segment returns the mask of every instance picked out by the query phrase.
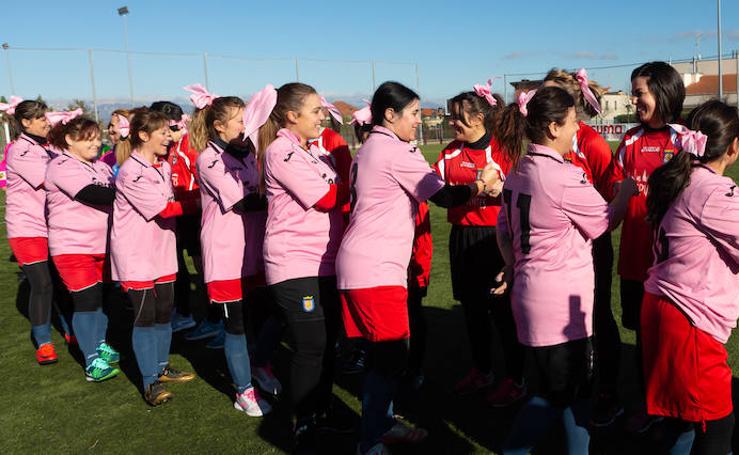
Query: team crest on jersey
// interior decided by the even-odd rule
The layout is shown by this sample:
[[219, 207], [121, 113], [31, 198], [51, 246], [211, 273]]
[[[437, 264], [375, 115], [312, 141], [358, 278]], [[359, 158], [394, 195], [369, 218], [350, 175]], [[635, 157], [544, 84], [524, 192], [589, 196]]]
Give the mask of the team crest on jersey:
[[666, 163], [671, 160], [674, 156], [674, 150], [666, 150], [664, 151], [663, 162]]
[[304, 312], [313, 312], [315, 308], [314, 296], [304, 296], [302, 300], [302, 304]]

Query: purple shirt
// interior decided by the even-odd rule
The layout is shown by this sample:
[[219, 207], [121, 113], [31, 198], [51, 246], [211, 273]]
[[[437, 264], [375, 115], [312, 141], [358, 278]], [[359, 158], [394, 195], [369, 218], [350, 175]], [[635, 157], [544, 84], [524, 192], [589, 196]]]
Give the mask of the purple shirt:
[[337, 276], [339, 289], [361, 289], [382, 286], [407, 286], [407, 272], [412, 250], [415, 227], [415, 217], [419, 202], [423, 202], [444, 187], [444, 182], [430, 166], [418, 148], [400, 139], [387, 128], [375, 126], [367, 140], [358, 151], [351, 169], [353, 207], [349, 225], [343, 239], [337, 260]]
[[286, 129], [278, 131], [278, 138], [265, 150], [265, 182], [268, 201], [268, 214], [264, 247], [264, 256], [266, 280], [269, 285], [297, 278], [335, 275], [335, 260], [343, 229], [343, 218], [339, 207], [323, 213], [312, 206], [327, 194], [330, 184], [337, 183], [337, 174], [331, 166], [309, 151], [302, 148], [298, 136]]
[[49, 248], [52, 256], [64, 254], [103, 254], [107, 253], [109, 219], [112, 208], [108, 206], [95, 208], [80, 202], [75, 199], [80, 190], [91, 184], [109, 187], [114, 183], [111, 168], [98, 160], [92, 163], [83, 162], [65, 152], [49, 162], [46, 174], [47, 205], [48, 215]]
[[662, 219], [655, 241], [655, 264], [649, 269], [645, 288], [649, 293], [666, 296], [676, 304], [695, 327], [709, 334], [722, 343], [727, 342], [739, 316], [739, 192], [734, 181], [730, 177], [721, 176], [704, 166], [693, 167], [690, 183], [677, 198]]
[[7, 158], [7, 182], [6, 209], [5, 216], [8, 238], [37, 237], [48, 237], [46, 219], [46, 192], [43, 186], [48, 162], [57, 155], [36, 142], [27, 135], [23, 134], [13, 143], [12, 151]]
[[550, 346], [591, 336], [594, 293], [594, 275], [591, 240], [606, 232], [611, 214], [607, 203], [589, 182], [582, 170], [565, 161], [559, 153], [547, 147], [531, 144], [527, 154], [509, 174], [504, 186], [503, 199], [505, 204], [498, 217], [498, 228], [511, 236], [515, 258], [512, 297], [512, 306], [520, 343], [529, 346]]
[[201, 237], [205, 282], [240, 279], [248, 274], [245, 253], [246, 234], [245, 230], [246, 216], [233, 210], [233, 206], [248, 194], [257, 191], [259, 182], [256, 160], [252, 153], [241, 159], [226, 153], [215, 143], [209, 142], [208, 147], [199, 154], [196, 163], [200, 179], [200, 187], [202, 207]]
[[164, 219], [157, 215], [166, 208], [167, 203], [174, 200], [171, 178], [171, 169], [168, 163], [161, 162], [154, 166], [135, 150], [121, 167], [116, 180], [117, 191], [114, 206], [113, 221], [111, 233], [111, 256], [112, 276], [115, 281], [149, 281], [176, 273], [178, 269], [177, 265], [174, 218]]

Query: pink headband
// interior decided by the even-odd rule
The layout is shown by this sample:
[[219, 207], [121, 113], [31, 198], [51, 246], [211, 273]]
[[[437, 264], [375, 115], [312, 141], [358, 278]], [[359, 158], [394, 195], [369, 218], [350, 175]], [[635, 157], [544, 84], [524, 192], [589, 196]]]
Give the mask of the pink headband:
[[9, 115], [13, 115], [17, 106], [23, 101], [23, 98], [16, 96], [11, 96], [9, 102], [10, 103], [0, 103], [0, 111], [4, 111]]
[[259, 150], [258, 135], [259, 128], [267, 122], [277, 102], [277, 92], [272, 84], [267, 84], [264, 88], [253, 95], [244, 110], [243, 117], [244, 128], [243, 138], [249, 137], [256, 150]]
[[74, 119], [84, 114], [82, 108], [78, 108], [71, 111], [54, 111], [45, 113], [46, 118], [53, 127], [60, 123], [64, 126]]
[[708, 137], [700, 131], [691, 130], [682, 125], [676, 124], [669, 124], [679, 135], [683, 151], [699, 158], [704, 155]]
[[130, 130], [130, 124], [128, 119], [124, 116], [120, 114], [113, 114], [118, 120], [117, 125], [114, 126], [114, 130], [118, 132], [121, 138], [125, 138], [129, 136]]
[[179, 130], [184, 132], [186, 135], [188, 130], [187, 127], [190, 121], [190, 116], [184, 113], [179, 121], [171, 120], [169, 121], [169, 125], [170, 127], [174, 126], [178, 127]]
[[586, 70], [582, 68], [576, 72], [576, 78], [579, 83], [581, 91], [587, 102], [592, 106], [595, 111], [599, 114], [601, 113], [601, 107], [596, 97], [593, 92], [589, 86], [589, 82]]
[[194, 106], [198, 109], [202, 109], [206, 107], [211, 105], [214, 99], [219, 96], [208, 92], [200, 83], [194, 84], [183, 87], [185, 91], [191, 92], [190, 99]]
[[479, 96], [485, 98], [487, 102], [488, 102], [490, 106], [496, 106], [497, 102], [493, 96], [491, 90], [492, 84], [495, 78], [488, 79], [488, 80], [486, 85], [482, 85], [476, 84], [473, 87], [474, 92]]
[[336, 106], [329, 102], [321, 95], [321, 103], [323, 107], [327, 109], [329, 113], [338, 123], [343, 125], [343, 117], [341, 113]]
[[531, 90], [527, 92], [520, 92], [517, 98], [517, 102], [519, 109], [520, 113], [526, 118], [528, 114], [527, 105], [534, 96], [538, 90]]
[[352, 117], [351, 124], [356, 124], [362, 126], [362, 125], [371, 124], [372, 122], [371, 103], [367, 100], [363, 100], [366, 104], [366, 106], [353, 112]]

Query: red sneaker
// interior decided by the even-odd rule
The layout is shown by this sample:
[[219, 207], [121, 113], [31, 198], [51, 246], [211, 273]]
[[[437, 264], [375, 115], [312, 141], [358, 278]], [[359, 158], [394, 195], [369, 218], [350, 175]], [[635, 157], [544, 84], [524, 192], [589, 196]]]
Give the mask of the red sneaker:
[[65, 334], [64, 337], [66, 344], [70, 346], [77, 346], [78, 343], [75, 335]]
[[491, 373], [485, 374], [481, 373], [477, 368], [472, 368], [465, 377], [456, 384], [454, 388], [454, 392], [459, 395], [467, 395], [492, 385], [493, 381], [493, 374]]
[[493, 407], [506, 407], [525, 397], [527, 393], [527, 390], [525, 384], [518, 385], [512, 378], [507, 377], [500, 383], [498, 387], [488, 393], [486, 397], [486, 400], [489, 405]]
[[46, 343], [38, 347], [36, 351], [36, 360], [40, 365], [44, 365], [56, 363], [58, 360], [56, 352], [54, 347], [52, 343]]

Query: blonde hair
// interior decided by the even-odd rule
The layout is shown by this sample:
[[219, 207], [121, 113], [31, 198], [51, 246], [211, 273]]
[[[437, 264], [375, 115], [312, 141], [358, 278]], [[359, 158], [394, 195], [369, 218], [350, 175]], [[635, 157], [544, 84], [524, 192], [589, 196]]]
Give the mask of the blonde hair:
[[[130, 135], [130, 131], [129, 134], [126, 138], [121, 137], [116, 145], [115, 143], [114, 151], [116, 159], [116, 162], [120, 167], [126, 159], [130, 156], [131, 152]], [[129, 110], [125, 109], [117, 109], [112, 112], [111, 117], [111, 121], [110, 125], [112, 125], [112, 118], [117, 115], [124, 117], [130, 122], [130, 118], [131, 114]]]
[[244, 101], [240, 98], [232, 96], [215, 98], [211, 104], [201, 109], [196, 109], [193, 114], [189, 129], [189, 134], [190, 144], [197, 152], [201, 152], [207, 147], [208, 141], [212, 138], [218, 137], [218, 133], [214, 125], [215, 121], [228, 122], [231, 108], [242, 109], [245, 105]]
[[[587, 119], [599, 115], [592, 106], [586, 100], [581, 90], [579, 82], [576, 78], [576, 72], [569, 72], [556, 68], [552, 68], [548, 73], [544, 79], [545, 82], [550, 81], [554, 82], [560, 87], [567, 91], [575, 100], [577, 113], [579, 119]], [[607, 88], [603, 87], [593, 80], [589, 80], [587, 84], [597, 99], [600, 100], [601, 96], [607, 92]]]

